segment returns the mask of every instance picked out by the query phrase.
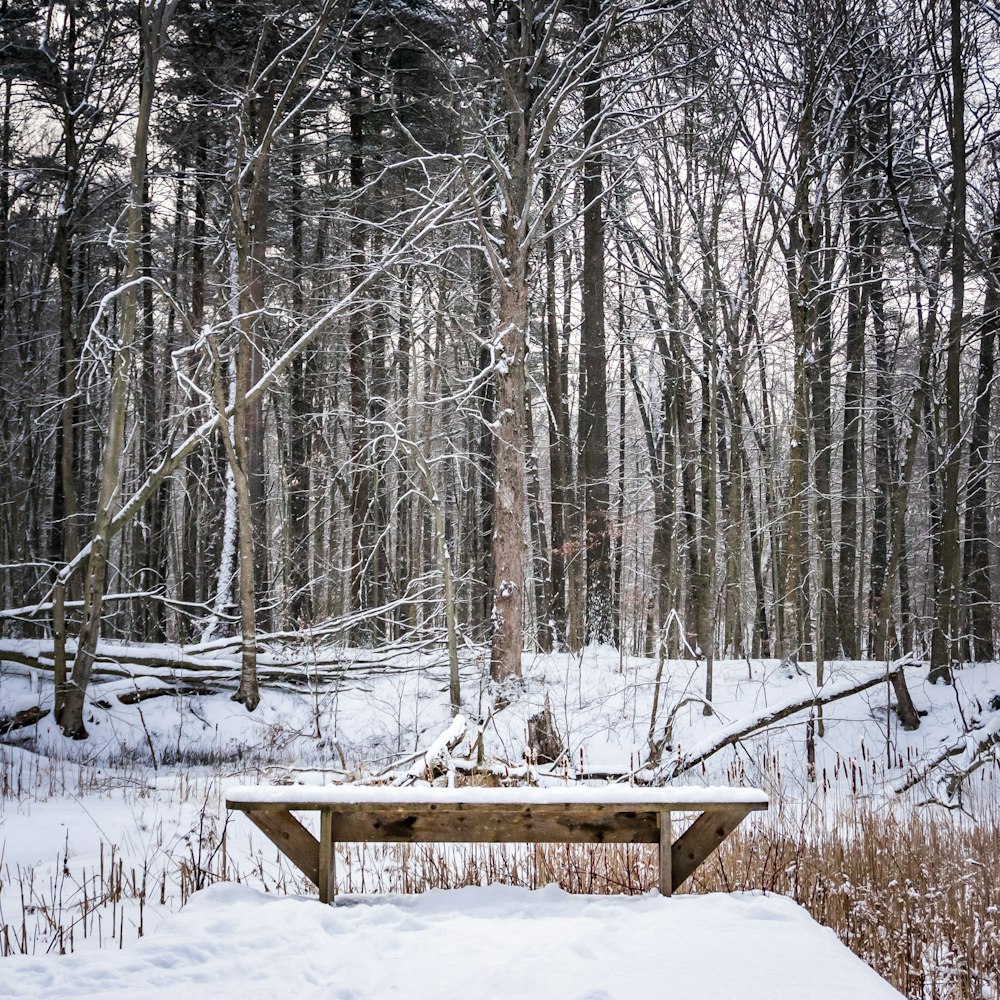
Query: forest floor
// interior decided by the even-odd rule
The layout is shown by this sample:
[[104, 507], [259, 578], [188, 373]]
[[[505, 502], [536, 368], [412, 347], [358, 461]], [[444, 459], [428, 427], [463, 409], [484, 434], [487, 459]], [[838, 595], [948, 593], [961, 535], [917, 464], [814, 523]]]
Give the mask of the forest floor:
[[[957, 791], [947, 780], [1000, 721], [1000, 665], [962, 669], [954, 686], [930, 685], [920, 664], [906, 670], [922, 726], [908, 733], [898, 724], [887, 682], [826, 705], [822, 733], [807, 703], [816, 689], [814, 665], [748, 660], [715, 663], [714, 715], [703, 715], [704, 664], [665, 662], [653, 735], [663, 746], [658, 767], [646, 766], [657, 663], [590, 648], [582, 654], [527, 657], [524, 685], [504, 692], [509, 704], [491, 714], [485, 652], [467, 650], [462, 665], [463, 705], [470, 731], [452, 753], [452, 779], [559, 782], [582, 775], [633, 774], [632, 780], [755, 785], [768, 791], [773, 808], [746, 823], [685, 888], [700, 899], [652, 897], [656, 862], [647, 848], [389, 847], [344, 845], [337, 867], [341, 893], [366, 895], [366, 901], [323, 912], [282, 897], [308, 895], [313, 890], [239, 814], [227, 817], [222, 798], [227, 785], [258, 781], [384, 780], [406, 771], [450, 724], [447, 666], [440, 654], [326, 651], [319, 659], [341, 665], [302, 683], [272, 680], [253, 715], [230, 701], [226, 683], [190, 685], [176, 668], [159, 677], [147, 665], [130, 677], [102, 676], [89, 693], [86, 742], [66, 742], [47, 716], [0, 743], [0, 953], [12, 962], [0, 977], [0, 996], [67, 996], [74, 978], [127, 967], [155, 996], [172, 996], [231, 973], [273, 997], [280, 961], [259, 942], [301, 942], [301, 980], [279, 980], [296, 995], [407, 996], [619, 996], [675, 982], [683, 967], [696, 977], [667, 995], [715, 996], [707, 987], [724, 954], [740, 995], [821, 996], [817, 979], [774, 980], [775, 962], [820, 977], [838, 997], [894, 995], [797, 908], [768, 894], [788, 895], [908, 997], [1000, 998], [1000, 891], [992, 874], [1000, 864], [1000, 773], [996, 743]], [[49, 674], [6, 662], [0, 671], [0, 717], [52, 702]], [[546, 701], [566, 755], [555, 765], [538, 766], [525, 751], [529, 719], [543, 711]], [[826, 692], [877, 677], [885, 664], [828, 663]], [[786, 709], [789, 714], [691, 765], [723, 738]], [[368, 904], [371, 894], [461, 887], [461, 892]], [[635, 894], [635, 899], [571, 901], [564, 892]], [[114, 996], [128, 987], [112, 977], [88, 994]], [[531, 901], [523, 891], [556, 883]], [[712, 891], [755, 892], [723, 900]], [[532, 987], [511, 985], [511, 968]], [[144, 690], [170, 691], [139, 701]], [[483, 762], [475, 765], [480, 731]], [[482, 888], [499, 880], [513, 888]]]

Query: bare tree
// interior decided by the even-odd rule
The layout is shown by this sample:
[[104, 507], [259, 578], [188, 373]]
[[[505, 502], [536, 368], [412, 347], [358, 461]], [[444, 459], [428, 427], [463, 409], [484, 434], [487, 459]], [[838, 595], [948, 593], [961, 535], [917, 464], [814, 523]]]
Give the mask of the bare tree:
[[143, 4], [139, 10], [141, 61], [139, 100], [130, 178], [130, 199], [127, 211], [124, 282], [117, 292], [105, 297], [108, 303], [117, 295], [121, 296], [119, 337], [113, 354], [106, 434], [104, 443], [99, 495], [84, 584], [83, 620], [79, 635], [73, 669], [63, 701], [59, 724], [66, 735], [79, 740], [87, 736], [83, 716], [85, 693], [89, 681], [100, 631], [114, 503], [121, 486], [120, 477], [132, 359], [132, 345], [136, 338], [143, 196], [146, 189], [146, 169], [152, 105], [159, 61], [166, 38], [166, 31], [177, 5], [177, 0], [163, 0], [154, 4]]

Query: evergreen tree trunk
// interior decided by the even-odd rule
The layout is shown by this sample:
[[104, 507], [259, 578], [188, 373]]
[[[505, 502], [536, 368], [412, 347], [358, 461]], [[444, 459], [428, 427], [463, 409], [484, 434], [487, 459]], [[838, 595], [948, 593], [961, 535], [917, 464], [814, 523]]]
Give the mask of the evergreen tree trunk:
[[[613, 640], [610, 489], [608, 452], [607, 373], [604, 302], [605, 290], [603, 199], [603, 156], [598, 145], [602, 115], [601, 70], [596, 61], [583, 76], [583, 140], [587, 152], [583, 163], [584, 233], [582, 280], [583, 323], [581, 337], [581, 398], [579, 422], [580, 476], [583, 488], [586, 523], [587, 596], [586, 639], [589, 643], [610, 644]], [[588, 22], [592, 24], [600, 17], [600, 0], [589, 0]]]
[[[364, 313], [359, 302], [355, 302], [348, 321], [351, 429], [350, 444], [351, 480], [350, 503], [351, 544], [350, 611], [356, 617], [351, 636], [356, 645], [369, 645], [372, 640], [371, 624], [362, 617], [371, 605], [370, 580], [372, 558], [371, 529], [368, 517], [372, 499], [372, 472], [369, 461], [367, 420], [369, 396], [368, 373], [368, 340]], [[351, 55], [351, 68], [349, 92], [349, 120], [351, 140], [350, 169], [350, 187], [357, 197], [365, 182], [364, 144], [365, 140], [365, 119], [362, 103], [362, 84], [363, 70], [360, 54], [355, 50]], [[364, 279], [367, 265], [366, 240], [360, 205], [355, 205], [350, 232], [350, 292], [356, 292]]]
[[1000, 219], [995, 219], [990, 258], [991, 270], [980, 327], [980, 349], [975, 404], [969, 450], [969, 465], [966, 507], [966, 530], [964, 568], [966, 597], [969, 611], [970, 658], [978, 662], [988, 662], [994, 660], [993, 611], [989, 526], [989, 480], [992, 423], [991, 419], [997, 334], [1000, 329]]
[[490, 671], [492, 680], [499, 684], [521, 676], [524, 583], [525, 533], [524, 402], [526, 390], [525, 362], [529, 319], [529, 255], [528, 229], [531, 194], [530, 132], [532, 118], [530, 81], [528, 75], [534, 52], [533, 4], [522, 5], [508, 2], [502, 66], [504, 105], [506, 116], [505, 176], [499, 178], [504, 197], [500, 218], [503, 276], [499, 283], [498, 340], [496, 379], [496, 419], [493, 424], [496, 477], [493, 547], [493, 622]]
[[[311, 350], [307, 350], [294, 365], [289, 380], [288, 481], [288, 512], [286, 565], [288, 570], [288, 616], [293, 626], [312, 619], [312, 597], [310, 581], [309, 535], [310, 479], [309, 457], [313, 449], [311, 426], [313, 418], [313, 362]], [[291, 301], [293, 315], [296, 319], [304, 314], [303, 219], [302, 143], [299, 125], [296, 118], [290, 152], [291, 239], [290, 256]]]
[[[551, 594], [550, 617], [554, 649], [566, 648], [568, 629], [565, 591], [566, 546], [569, 540], [566, 525], [566, 514], [569, 501], [568, 466], [566, 454], [569, 433], [565, 418], [564, 384], [556, 296], [556, 260], [555, 237], [553, 230], [554, 210], [550, 207], [544, 244], [545, 260], [545, 334], [543, 356], [545, 369], [550, 478], [550, 506], [551, 544], [549, 573]], [[553, 194], [550, 174], [547, 170], [543, 177], [543, 200], [551, 206]]]
[[[855, 614], [857, 587], [859, 456], [864, 378], [864, 341], [868, 301], [867, 268], [864, 249], [864, 225], [857, 205], [852, 205], [848, 225], [848, 293], [846, 327], [846, 372], [844, 384], [844, 420], [841, 453], [841, 488], [838, 597], [837, 603], [840, 645], [847, 659], [858, 659], [860, 655], [860, 630]], [[856, 142], [844, 170], [850, 175], [856, 167]]]
[[936, 623], [932, 634], [930, 680], [951, 682], [953, 668], [959, 657], [959, 583], [960, 579], [959, 480], [961, 461], [961, 422], [960, 369], [965, 291], [966, 165], [964, 114], [965, 110], [965, 84], [962, 57], [962, 0], [951, 0], [950, 11], [952, 100], [949, 133], [952, 157], [952, 239], [951, 256], [952, 300], [946, 352], [947, 361], [945, 382], [946, 414], [945, 453], [942, 474], [942, 520], [940, 576]]

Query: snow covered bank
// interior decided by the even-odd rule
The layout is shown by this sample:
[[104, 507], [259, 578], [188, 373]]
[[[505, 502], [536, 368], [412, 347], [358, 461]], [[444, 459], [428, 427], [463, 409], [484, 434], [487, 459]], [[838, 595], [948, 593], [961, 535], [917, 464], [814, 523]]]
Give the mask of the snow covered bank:
[[786, 897], [751, 894], [662, 897], [571, 896], [552, 886], [536, 892], [504, 886], [477, 887], [404, 897], [355, 897], [325, 908], [312, 899], [271, 896], [237, 885], [219, 885], [197, 894], [182, 912], [171, 917], [153, 934], [125, 952], [67, 956], [60, 961], [17, 957], [4, 961], [0, 997], [23, 1000], [70, 996], [154, 1000], [209, 996], [216, 1000], [286, 997], [361, 1000], [389, 998], [524, 998], [608, 1000], [641, 996], [711, 1000], [801, 1000], [890, 1000], [900, 995]]
[[[908, 670], [908, 683], [922, 722], [917, 732], [907, 732], [898, 724], [889, 683], [876, 685], [825, 707], [823, 729], [815, 729], [814, 765], [809, 768], [808, 725], [816, 686], [815, 664], [785, 665], [772, 660], [718, 661], [715, 665], [714, 715], [704, 716], [698, 694], [704, 687], [703, 665], [682, 660], [665, 663], [654, 720], [657, 665], [653, 660], [620, 656], [604, 648], [588, 648], [578, 655], [535, 656], [525, 663], [525, 680], [502, 711], [489, 714], [487, 659], [463, 661], [463, 710], [472, 723], [457, 755], [468, 756], [478, 735], [474, 720], [488, 718], [480, 737], [486, 760], [499, 762], [506, 777], [523, 766], [528, 722], [549, 701], [556, 730], [568, 753], [559, 776], [618, 774], [641, 770], [649, 758], [651, 736], [662, 753], [658, 779], [680, 784], [751, 784], [786, 806], [813, 801], [817, 792], [851, 809], [860, 796], [888, 804], [903, 798], [920, 803], [942, 795], [937, 783], [944, 765], [952, 770], [965, 760], [959, 751], [985, 743], [1000, 724], [1000, 666], [986, 663], [958, 671], [955, 686], [929, 684], [926, 666]], [[446, 656], [398, 654], [391, 669], [351, 669], [307, 688], [264, 686], [261, 706], [251, 715], [229, 700], [229, 687], [202, 691], [164, 686], [179, 681], [174, 671], [163, 670], [163, 681], [148, 676], [98, 679], [89, 690], [86, 719], [92, 738], [79, 744], [63, 739], [50, 716], [8, 738], [41, 754], [107, 768], [206, 766], [273, 780], [278, 773], [313, 785], [355, 779], [417, 763], [450, 724]], [[0, 647], [0, 716], [52, 703], [50, 676], [4, 661]], [[994, 753], [960, 803], [973, 816], [993, 815], [1000, 804]], [[880, 670], [877, 664], [851, 661], [826, 664], [826, 690], [847, 689]], [[699, 759], [730, 736], [797, 703], [804, 707]], [[339, 651], [346, 661], [358, 651]], [[139, 694], [161, 696], [139, 702]]]
[[[290, 781], [307, 799], [332, 782], [411, 773], [451, 725], [446, 661], [415, 655], [386, 670], [354, 672], [310, 688], [265, 686], [261, 708], [251, 715], [229, 700], [228, 690], [175, 690], [141, 702], [132, 695], [162, 688], [173, 676], [100, 679], [88, 694], [89, 741], [65, 741], [48, 716], [0, 741], [0, 957], [0, 998], [25, 954], [61, 963], [60, 950], [90, 961], [160, 941], [195, 890], [225, 879], [283, 896], [312, 890], [243, 816], [226, 816], [225, 788]], [[826, 707], [823, 732], [815, 727], [815, 766], [809, 774], [809, 707], [740, 739], [678, 776], [684, 787], [754, 785], [766, 791], [771, 808], [748, 819], [691, 889], [701, 892], [762, 887], [792, 896], [909, 996], [1000, 998], [1000, 961], [994, 873], [1000, 863], [1000, 743], [983, 755], [985, 765], [962, 787], [961, 809], [943, 807], [938, 762], [961, 763], [972, 742], [989, 737], [1000, 709], [1000, 666], [985, 664], [959, 671], [955, 687], [929, 685], [924, 667], [913, 668], [908, 682], [923, 720], [915, 733], [899, 727], [888, 685], [876, 685]], [[540, 656], [527, 662], [525, 682], [480, 731], [485, 759], [499, 779], [563, 788], [577, 776], [640, 769], [647, 758], [657, 664], [590, 648], [578, 656]], [[482, 848], [412, 851], [343, 844], [337, 868], [341, 892], [368, 893], [500, 883], [535, 887], [552, 881], [577, 892], [642, 892], [656, 882], [655, 860], [649, 850], [605, 854]], [[654, 728], [666, 765], [689, 759], [691, 751], [811, 693], [815, 687], [815, 667], [756, 660], [716, 662], [714, 716], [702, 714], [703, 665], [666, 663]], [[37, 705], [51, 706], [51, 678], [44, 672], [0, 662], [0, 717]], [[487, 709], [487, 662], [463, 662], [463, 710], [472, 723], [455, 753], [458, 780], [470, 780], [460, 767], [475, 764], [475, 723]], [[547, 778], [523, 758], [529, 721], [547, 701], [568, 755]], [[871, 663], [827, 663], [828, 684], [848, 684], [872, 674]], [[523, 921], [495, 951], [509, 960], [535, 932]], [[672, 996], [667, 975], [655, 995]]]

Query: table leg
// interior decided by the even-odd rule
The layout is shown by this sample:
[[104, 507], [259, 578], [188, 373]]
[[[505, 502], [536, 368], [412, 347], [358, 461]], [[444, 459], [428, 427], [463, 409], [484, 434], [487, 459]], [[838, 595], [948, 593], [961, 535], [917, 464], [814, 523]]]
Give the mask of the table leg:
[[659, 891], [661, 895], [671, 895], [673, 883], [672, 868], [672, 824], [670, 811], [662, 811], [657, 814], [659, 830]]
[[310, 831], [303, 826], [296, 817], [287, 811], [257, 810], [247, 810], [246, 815], [312, 883], [319, 885], [318, 866], [319, 853], [317, 840]]
[[320, 833], [318, 867], [318, 884], [321, 903], [329, 903], [333, 901], [336, 888], [335, 863], [333, 850], [334, 846], [332, 836], [333, 820], [332, 809], [322, 809], [320, 820]]
[[672, 848], [673, 888], [678, 888], [740, 824], [750, 811], [750, 807], [736, 804], [707, 808], [678, 839]]

